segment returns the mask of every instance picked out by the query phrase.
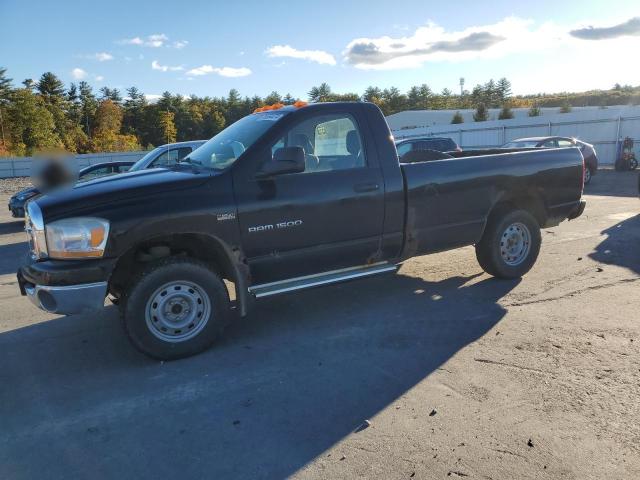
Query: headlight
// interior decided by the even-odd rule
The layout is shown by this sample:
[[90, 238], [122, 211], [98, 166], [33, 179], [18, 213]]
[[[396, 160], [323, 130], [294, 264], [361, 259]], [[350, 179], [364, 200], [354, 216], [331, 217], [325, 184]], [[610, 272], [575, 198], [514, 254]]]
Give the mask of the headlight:
[[109, 232], [109, 222], [103, 219], [88, 217], [78, 217], [51, 222], [45, 226], [48, 251], [49, 258], [67, 259], [78, 258], [94, 258], [103, 256]]

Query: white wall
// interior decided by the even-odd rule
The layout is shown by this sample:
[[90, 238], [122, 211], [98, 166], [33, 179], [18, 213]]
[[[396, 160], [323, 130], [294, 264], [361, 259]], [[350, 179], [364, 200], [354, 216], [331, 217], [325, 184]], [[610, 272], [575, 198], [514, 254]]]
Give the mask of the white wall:
[[[135, 161], [139, 159], [147, 153], [146, 151], [138, 151], [134, 152], [98, 153], [74, 155], [78, 168], [84, 167], [98, 163], [106, 162], [125, 161]], [[6, 158], [0, 158], [0, 178], [6, 178], [30, 176], [32, 172], [32, 165], [33, 157], [10, 157]]]
[[[586, 107], [564, 114], [546, 114], [536, 117], [521, 116], [510, 120], [495, 120], [484, 122], [475, 122], [452, 125], [451, 123], [419, 126], [399, 123], [403, 113], [412, 114], [421, 112], [403, 112], [387, 118], [395, 117], [394, 122], [389, 121], [393, 134], [396, 139], [420, 136], [443, 136], [452, 138], [463, 148], [478, 148], [497, 147], [513, 139], [525, 137], [557, 135], [577, 138], [594, 145], [601, 163], [606, 164], [614, 164], [618, 138], [631, 137], [635, 143], [636, 156], [640, 156], [640, 107], [609, 107], [605, 109]], [[414, 122], [420, 119], [413, 115], [404, 115], [405, 121]]]

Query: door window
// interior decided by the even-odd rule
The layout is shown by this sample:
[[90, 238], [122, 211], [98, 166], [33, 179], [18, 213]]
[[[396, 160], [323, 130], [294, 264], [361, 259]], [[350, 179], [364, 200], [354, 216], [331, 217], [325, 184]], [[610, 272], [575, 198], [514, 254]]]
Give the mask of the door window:
[[149, 168], [165, 167], [174, 165], [192, 151], [190, 147], [181, 147], [181, 148], [166, 150], [159, 155], [151, 164]]
[[412, 149], [412, 144], [409, 142], [405, 143], [404, 143], [397, 147], [398, 156], [401, 157]]
[[99, 168], [93, 169], [87, 172], [80, 176], [81, 180], [89, 180], [98, 177], [110, 174], [112, 173], [112, 166], [105, 166]]
[[366, 166], [366, 157], [363, 147], [361, 135], [357, 124], [351, 115], [345, 114], [332, 114], [330, 115], [318, 115], [294, 125], [289, 131], [272, 146], [272, 155], [277, 148], [298, 146], [303, 148], [305, 155], [305, 173], [360, 168]]
[[571, 141], [562, 139], [559, 139], [557, 142], [559, 147], [564, 148], [572, 147], [575, 146]]

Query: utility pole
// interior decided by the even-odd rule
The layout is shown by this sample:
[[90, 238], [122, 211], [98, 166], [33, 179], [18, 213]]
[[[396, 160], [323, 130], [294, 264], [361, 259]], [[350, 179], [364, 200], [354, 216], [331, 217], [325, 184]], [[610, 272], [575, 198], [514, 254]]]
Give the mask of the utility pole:
[[459, 81], [460, 89], [460, 95], [462, 99], [464, 92], [464, 87], [465, 81], [464, 77], [460, 77]]

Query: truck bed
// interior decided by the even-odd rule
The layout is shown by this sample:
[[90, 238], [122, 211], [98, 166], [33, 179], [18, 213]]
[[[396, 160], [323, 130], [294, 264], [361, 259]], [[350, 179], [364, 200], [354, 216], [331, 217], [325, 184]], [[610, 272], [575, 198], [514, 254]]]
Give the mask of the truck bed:
[[405, 250], [402, 257], [433, 252], [476, 243], [481, 238], [488, 216], [498, 202], [509, 201], [527, 206], [536, 213], [541, 226], [550, 226], [559, 223], [579, 203], [582, 190], [583, 157], [578, 148], [562, 148], [510, 153], [492, 154], [405, 164], [401, 164], [406, 193]]

